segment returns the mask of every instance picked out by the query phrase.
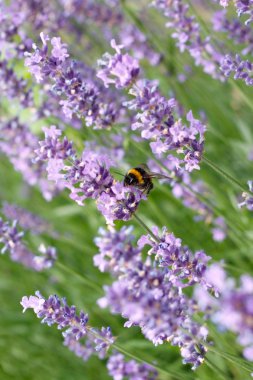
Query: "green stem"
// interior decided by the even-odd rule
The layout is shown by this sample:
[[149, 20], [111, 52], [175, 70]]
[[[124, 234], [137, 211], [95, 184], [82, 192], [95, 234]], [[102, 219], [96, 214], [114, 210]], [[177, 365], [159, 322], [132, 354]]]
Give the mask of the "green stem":
[[223, 351], [218, 351], [213, 348], [209, 348], [209, 351], [221, 356], [222, 357], [233, 363], [237, 365], [243, 369], [249, 372], [253, 372], [253, 366], [248, 363], [247, 361], [237, 357], [238, 356], [233, 355]]
[[[183, 185], [187, 188], [189, 192], [193, 193], [196, 197], [198, 199], [206, 206], [210, 208], [215, 216], [219, 216], [227, 218], [226, 219], [226, 223], [228, 226], [232, 231], [230, 232], [234, 233], [231, 238], [235, 236], [233, 235], [238, 235], [239, 239], [241, 237], [240, 230], [242, 234], [243, 232], [244, 234], [244, 229], [240, 226], [235, 224], [233, 219], [231, 223], [227, 216], [228, 215], [224, 215], [224, 211], [222, 210], [218, 207], [210, 202], [211, 201], [201, 194], [195, 191], [190, 187], [187, 184], [183, 183]], [[244, 244], [246, 247], [245, 242], [242, 241], [239, 245]], [[248, 244], [247, 247], [249, 248]]]
[[202, 160], [210, 167], [218, 173], [224, 177], [238, 187], [243, 191], [247, 193], [249, 192], [248, 188], [240, 183], [240, 182], [222, 169], [215, 164], [205, 156], [202, 156]]
[[228, 380], [227, 379], [227, 375], [219, 368], [207, 358], [205, 358], [205, 361], [207, 365], [208, 366], [222, 379]]
[[117, 350], [123, 354], [139, 362], [145, 363], [149, 365], [155, 369], [159, 372], [168, 375], [172, 376], [176, 379], [181, 380], [183, 379], [182, 375], [183, 376], [185, 377], [183, 378], [193, 379], [193, 377], [185, 374], [184, 375], [180, 374], [179, 376], [178, 371], [177, 372], [166, 370], [161, 367], [156, 365], [151, 362], [141, 359], [137, 356], [125, 350], [121, 347], [118, 345], [114, 343], [112, 346]]
[[101, 288], [101, 287], [84, 275], [82, 275], [58, 261], [57, 261], [55, 265], [57, 267], [62, 270], [63, 270], [76, 277], [81, 281], [87, 285], [91, 288], [97, 291], [98, 291], [98, 293], [103, 295], [103, 291]]
[[134, 213], [133, 215], [140, 225], [152, 236], [155, 241], [159, 243], [160, 241], [161, 240], [157, 237], [155, 235], [147, 225], [141, 220], [139, 216], [138, 216]]
[[126, 4], [126, 0], [120, 0], [121, 5], [123, 10], [128, 17], [130, 18], [133, 23], [146, 37], [151, 47], [153, 47], [155, 51], [157, 51], [162, 55], [166, 68], [171, 67], [171, 63], [164, 55], [164, 51], [162, 47], [160, 45], [159, 39], [157, 39], [155, 35], [150, 33], [150, 29], [145, 26], [141, 20]]

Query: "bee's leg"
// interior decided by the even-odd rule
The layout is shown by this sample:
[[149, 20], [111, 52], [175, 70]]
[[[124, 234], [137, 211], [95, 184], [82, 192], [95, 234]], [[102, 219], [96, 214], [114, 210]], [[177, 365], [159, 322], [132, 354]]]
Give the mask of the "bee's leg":
[[154, 187], [152, 182], [150, 182], [146, 190], [147, 196], [149, 193], [153, 188]]

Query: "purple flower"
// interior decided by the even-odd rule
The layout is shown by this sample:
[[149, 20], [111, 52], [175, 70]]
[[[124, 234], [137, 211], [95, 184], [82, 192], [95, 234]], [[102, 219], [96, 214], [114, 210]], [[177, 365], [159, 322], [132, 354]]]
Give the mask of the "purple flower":
[[128, 23], [125, 19], [125, 21], [119, 24], [119, 30], [117, 34], [117, 38], [127, 51], [131, 50], [131, 52], [138, 61], [142, 59], [146, 59], [151, 66], [156, 66], [162, 58], [160, 54], [153, 50], [153, 49], [150, 45], [148, 40], [145, 34], [140, 31], [135, 25]]
[[43, 127], [42, 129], [45, 134], [45, 140], [39, 142], [40, 148], [37, 150], [35, 150], [36, 156], [36, 161], [42, 161], [47, 159], [58, 159], [63, 160], [75, 157], [75, 152], [72, 147], [72, 142], [69, 142], [65, 135], [62, 141], [58, 138], [63, 133], [53, 125], [49, 127]]
[[107, 87], [111, 84], [114, 84], [116, 88], [124, 88], [132, 84], [136, 79], [138, 75], [140, 70], [138, 61], [134, 58], [127, 54], [121, 54], [122, 45], [116, 45], [115, 39], [110, 42], [112, 47], [117, 53], [113, 56], [107, 53], [98, 61], [98, 64], [101, 69], [97, 71], [97, 77], [101, 79], [104, 83], [105, 87]]
[[247, 359], [245, 360], [253, 361], [253, 345], [251, 346], [250, 346], [244, 349], [243, 352], [243, 356]]
[[195, 17], [189, 14], [189, 5], [182, 0], [153, 0], [152, 5], [163, 13], [168, 20], [166, 24], [167, 27], [173, 30], [172, 37], [177, 40], [177, 46], [181, 52], [188, 51], [195, 61], [196, 66], [202, 66], [204, 71], [209, 74], [214, 78], [222, 79], [222, 75], [220, 74], [218, 69], [222, 55], [215, 47], [212, 43], [209, 37], [202, 39], [200, 26]]
[[[246, 207], [249, 211], [253, 211], [253, 195], [247, 192], [243, 192], [242, 195], [243, 201], [237, 204], [239, 208]], [[251, 193], [253, 192], [253, 181], [248, 181], [248, 186]]]
[[[104, 358], [111, 344], [113, 344], [115, 340], [112, 335], [109, 327], [100, 330], [93, 328], [88, 325], [88, 315], [81, 311], [79, 315], [77, 314], [75, 306], [68, 306], [66, 302], [65, 298], [60, 299], [57, 295], [51, 295], [47, 300], [37, 291], [34, 296], [24, 296], [20, 302], [23, 308], [23, 312], [29, 308], [33, 309], [38, 318], [42, 319], [41, 323], [45, 323], [49, 326], [56, 324], [58, 329], [63, 330], [62, 334], [64, 338], [64, 343], [69, 349], [75, 353], [85, 361], [94, 353], [98, 353], [99, 358]], [[85, 344], [79, 341], [84, 337], [86, 342]]]
[[27, 52], [26, 55], [25, 64], [38, 83], [51, 83], [51, 90], [60, 101], [59, 102], [66, 118], [72, 118], [73, 114], [80, 118], [84, 118], [86, 125], [96, 128], [104, 128], [109, 127], [121, 116], [120, 103], [111, 91], [106, 89], [97, 83], [94, 72], [83, 65], [70, 59], [67, 51], [66, 44], [62, 44], [59, 37], [53, 37], [50, 42], [52, 47], [51, 54], [48, 44], [49, 38], [42, 33], [40, 34], [43, 44], [42, 48], [38, 48], [35, 44], [33, 53]]
[[160, 159], [162, 155], [167, 154], [174, 150], [179, 154], [183, 154], [183, 162], [187, 171], [191, 171], [195, 169], [200, 169], [199, 164], [202, 155], [204, 143], [204, 133], [206, 129], [205, 125], [199, 120], [194, 118], [191, 110], [187, 113], [186, 118], [189, 126], [185, 125], [181, 119], [175, 120], [173, 112], [176, 107], [176, 102], [173, 98], [168, 100], [161, 95], [156, 85], [152, 82], [140, 81], [130, 89], [129, 93], [134, 96], [134, 99], [125, 103], [126, 107], [137, 112], [132, 125], [133, 130], [140, 129], [141, 135], [144, 139], [155, 140], [150, 143], [151, 151]]
[[[124, 228], [119, 231], [111, 230], [101, 236], [96, 242], [100, 249], [100, 254], [95, 256], [95, 264], [104, 271], [110, 271], [117, 279], [109, 286], [105, 286], [105, 296], [97, 302], [102, 308], [109, 307], [112, 313], [120, 314], [127, 319], [124, 327], [139, 326], [144, 336], [156, 345], [169, 341], [174, 345], [179, 346], [185, 362], [190, 362], [195, 369], [204, 359], [206, 348], [204, 343], [207, 335], [207, 329], [193, 321], [193, 316], [196, 311], [195, 302], [182, 293], [182, 286], [178, 287], [170, 271], [167, 267], [160, 268], [149, 258], [143, 263], [141, 255], [141, 248], [151, 239], [146, 236], [142, 237], [138, 248], [131, 247], [132, 243], [132, 237], [129, 230]], [[200, 251], [192, 261], [192, 273], [196, 276], [201, 276], [204, 271], [203, 263], [207, 262], [207, 257]], [[174, 239], [173, 243], [177, 250], [181, 243], [180, 239]], [[180, 278], [181, 269], [173, 276]]]
[[105, 155], [100, 155], [92, 151], [84, 150], [81, 159], [77, 158], [76, 153], [71, 142], [65, 137], [61, 139], [61, 131], [54, 126], [49, 127], [51, 128], [44, 128], [45, 135], [45, 139], [39, 142], [40, 148], [34, 152], [36, 152], [36, 162], [46, 162], [46, 169], [48, 173], [48, 177], [65, 187], [71, 189], [71, 195], [69, 196], [81, 205], [85, 198], [96, 198], [104, 191], [109, 190], [112, 184], [113, 180], [109, 172], [109, 167], [110, 159]]
[[131, 218], [133, 214], [137, 209], [141, 199], [146, 199], [146, 198], [142, 191], [136, 188], [125, 187], [122, 183], [115, 183], [111, 188], [111, 193], [109, 194], [103, 192], [99, 198], [97, 202], [97, 206], [99, 210], [104, 216], [108, 224], [113, 224], [113, 220], [122, 220], [127, 221]]
[[240, 56], [237, 53], [234, 58], [232, 55], [226, 55], [222, 61], [220, 67], [226, 77], [228, 77], [233, 74], [234, 79], [241, 79], [247, 84], [245, 85], [252, 86], [253, 84], [253, 80], [252, 75], [253, 67], [252, 63], [248, 60], [242, 60]]
[[23, 314], [28, 308], [32, 308], [36, 314], [41, 310], [45, 301], [45, 299], [38, 296], [28, 296], [30, 297], [24, 296], [20, 302], [23, 308]]
[[236, 19], [228, 19], [226, 10], [222, 10], [215, 13], [212, 20], [214, 32], [215, 31], [226, 33], [228, 38], [238, 45], [242, 44], [247, 45], [243, 49], [241, 53], [245, 55], [253, 52], [253, 40], [252, 31], [250, 27], [242, 24], [240, 20]]
[[130, 380], [156, 380], [158, 376], [157, 371], [151, 366], [147, 364], [142, 364], [138, 363], [134, 360], [126, 361], [124, 356], [121, 354], [116, 352], [109, 357], [107, 364], [107, 368], [110, 376], [115, 380], [122, 380], [126, 378]]
[[0, 218], [0, 245], [3, 245], [1, 252], [2, 254], [8, 251], [12, 260], [18, 262], [22, 263], [23, 265], [36, 271], [41, 271], [52, 267], [57, 257], [56, 253], [56, 249], [53, 247], [45, 247], [42, 243], [39, 248], [40, 255], [35, 255], [27, 248], [26, 244], [22, 240], [24, 233], [18, 230], [16, 220], [11, 225], [8, 221], [4, 222], [2, 218]]
[[33, 106], [33, 97], [31, 89], [28, 89], [27, 81], [22, 78], [18, 78], [13, 69], [9, 67], [8, 63], [5, 59], [0, 62], [0, 87], [2, 95], [10, 99], [17, 99], [23, 107], [28, 107]]
[[[184, 154], [184, 159], [185, 169], [189, 171], [200, 168], [199, 163], [203, 152], [205, 125], [198, 120], [194, 118], [191, 111], [187, 112], [186, 119], [190, 126], [184, 125], [183, 120], [174, 120], [173, 109], [178, 105], [174, 99], [168, 100], [161, 95], [157, 87], [154, 83], [145, 81], [140, 81], [136, 83], [137, 70], [132, 70], [132, 66], [136, 65], [132, 62], [128, 54], [122, 54], [121, 51], [122, 46], [117, 46], [113, 40], [112, 45], [115, 49], [117, 53], [113, 56], [106, 54], [107, 60], [97, 62], [104, 68], [99, 71], [97, 76], [104, 80], [105, 87], [112, 83], [118, 88], [130, 86], [129, 94], [135, 97], [133, 100], [123, 103], [130, 111], [135, 110], [137, 113], [133, 120], [132, 127], [133, 130], [140, 129], [142, 138], [153, 140], [150, 144], [153, 153], [159, 157], [174, 149], [179, 154]], [[120, 71], [113, 69], [117, 66], [120, 60]], [[123, 62], [131, 62], [131, 64], [123, 66]], [[117, 79], [111, 77], [113, 73]]]
[[229, 5], [229, 1], [231, 0], [220, 0], [220, 5], [224, 7], [227, 7]]
[[4, 222], [2, 218], [0, 218], [0, 243], [3, 244], [1, 251], [2, 254], [6, 252], [7, 251], [11, 251], [17, 245], [19, 245], [24, 234], [23, 232], [19, 232], [16, 226], [17, 224], [18, 223], [14, 221], [11, 226], [8, 222]]
[[61, 43], [61, 38], [59, 37], [54, 37], [51, 39], [52, 49], [52, 56], [62, 62], [69, 56], [67, 49], [67, 45]]
[[110, 272], [113, 274], [119, 274], [123, 272], [125, 267], [125, 270], [127, 270], [129, 264], [133, 265], [132, 264], [134, 260], [138, 261], [139, 252], [138, 248], [134, 248], [132, 244], [134, 237], [131, 233], [133, 228], [124, 226], [121, 230], [110, 229], [109, 231], [102, 229], [99, 230], [100, 236], [95, 239], [95, 243], [99, 249], [99, 254], [95, 255], [93, 259], [94, 265], [98, 267], [101, 272]]
[[[245, 22], [246, 25], [252, 22], [253, 20], [253, 1], [251, 0], [236, 0], [233, 2], [236, 8], [237, 13], [238, 17], [242, 16], [243, 15], [247, 15], [247, 17], [249, 17]], [[229, 5], [230, 0], [221, 0], [219, 1], [221, 6], [226, 7]]]
[[119, 25], [123, 22], [123, 16], [122, 12], [118, 8], [120, 7], [114, 6], [110, 2], [102, 3], [97, 3], [90, 0], [83, 1], [67, 0], [61, 0], [60, 3], [64, 10], [64, 15], [69, 18], [72, 18], [82, 24], [87, 22], [92, 24], [96, 23], [100, 26], [107, 25], [115, 27]]
[[[249, 275], [245, 275], [240, 278], [241, 284], [238, 288], [229, 286], [221, 293], [221, 297], [220, 301], [222, 305], [222, 307], [218, 309], [213, 317], [214, 321], [218, 324], [238, 334], [238, 340], [242, 345], [246, 345], [253, 344], [253, 331], [251, 321], [253, 317], [253, 310], [252, 306], [253, 302], [253, 280]], [[229, 282], [229, 279], [226, 281]]]
[[227, 233], [227, 226], [225, 221], [223, 217], [218, 217], [213, 220], [214, 227], [212, 229], [213, 240], [218, 242], [222, 242], [226, 237]]
[[66, 187], [71, 190], [70, 197], [78, 203], [82, 205], [84, 199], [89, 198], [97, 199], [104, 194], [111, 193], [111, 189], [114, 181], [109, 171], [110, 165], [110, 158], [105, 155], [101, 155], [92, 151], [85, 149], [82, 154], [81, 159], [75, 159], [72, 166], [70, 164], [65, 173]]
[[[146, 245], [150, 246], [149, 255], [155, 255], [155, 259], [157, 259], [162, 267], [169, 267], [167, 275], [168, 279], [177, 287], [182, 288], [199, 283], [207, 289], [216, 290], [207, 282], [205, 277], [206, 265], [210, 258], [202, 251], [197, 251], [194, 255], [187, 246], [182, 246], [181, 239], [176, 238], [173, 233], [168, 233], [166, 228], [163, 228], [162, 234], [157, 242], [151, 235], [145, 235], [140, 238], [138, 242], [138, 245], [141, 250]], [[158, 228], [153, 226], [153, 231], [155, 235], [158, 235]]]
[[32, 133], [27, 125], [21, 124], [17, 118], [14, 118], [0, 125], [0, 149], [8, 158], [14, 167], [15, 170], [21, 173], [25, 181], [31, 186], [37, 185], [45, 199], [49, 201], [56, 194], [60, 187], [51, 182], [46, 179], [46, 166], [44, 162], [35, 162], [35, 150], [39, 148], [38, 137]]
[[137, 208], [141, 199], [145, 199], [145, 196], [141, 190], [128, 187], [124, 187], [122, 183], [116, 182], [111, 175], [109, 170], [113, 160], [102, 150], [84, 149], [81, 158], [77, 157], [75, 152], [72, 147], [72, 143], [65, 137], [61, 141], [60, 132], [54, 126], [45, 130], [45, 140], [40, 142], [40, 149], [36, 150], [37, 157], [35, 161], [42, 162], [46, 162], [46, 168], [49, 180], [54, 180], [57, 184], [70, 190], [70, 198], [77, 202], [79, 205], [83, 205], [83, 201], [87, 198], [91, 198], [96, 200], [98, 209], [104, 216], [107, 222], [112, 224], [114, 220], [118, 219], [128, 221]]
[[39, 252], [43, 255], [39, 256], [35, 256], [34, 258], [34, 262], [36, 270], [39, 271], [50, 268], [52, 267], [57, 258], [56, 249], [53, 247], [46, 247], [42, 244], [38, 247]]
[[50, 226], [47, 222], [47, 221], [32, 213], [27, 210], [16, 205], [5, 202], [4, 202], [3, 206], [2, 211], [6, 218], [11, 219], [12, 221], [16, 220], [21, 227], [26, 230], [32, 230], [33, 235], [34, 234], [40, 234], [49, 230]]
[[236, 3], [237, 13], [239, 17], [242, 15], [247, 15], [247, 18], [249, 15], [249, 17], [245, 22], [246, 25], [252, 22], [253, 20], [253, 1], [251, 0], [237, 0]]
[[252, 323], [253, 313], [253, 278], [248, 275], [241, 276], [239, 286], [237, 286], [235, 280], [228, 277], [226, 273], [220, 264], [217, 263], [212, 265], [207, 269], [206, 274], [207, 281], [210, 281], [212, 285], [219, 289], [220, 298], [216, 299], [212, 298], [203, 288], [201, 289], [197, 287], [195, 290], [195, 297], [201, 309], [209, 314], [209, 318], [218, 326], [220, 330], [229, 330], [237, 334], [237, 340], [244, 348], [243, 353], [246, 359], [252, 361], [253, 333]]
[[[174, 345], [179, 346], [183, 357], [187, 358], [187, 362], [191, 362], [195, 369], [203, 360], [206, 349], [203, 344], [203, 351], [199, 353], [195, 348], [198, 344], [201, 346], [206, 337], [207, 331], [203, 337], [201, 326], [193, 322], [192, 317], [194, 313], [194, 302], [188, 298], [177, 288], [170, 282], [165, 269], [157, 268], [140, 262], [136, 267], [129, 268], [126, 272], [123, 277], [114, 282], [111, 287], [105, 285], [105, 297], [99, 300], [99, 306], [104, 307], [109, 306], [112, 313], [120, 313], [127, 321], [124, 327], [139, 326], [146, 338], [152, 341], [154, 345], [162, 344], [168, 340]], [[189, 350], [190, 345], [191, 347], [192, 356], [186, 355], [185, 350]], [[192, 335], [193, 329], [195, 333]]]

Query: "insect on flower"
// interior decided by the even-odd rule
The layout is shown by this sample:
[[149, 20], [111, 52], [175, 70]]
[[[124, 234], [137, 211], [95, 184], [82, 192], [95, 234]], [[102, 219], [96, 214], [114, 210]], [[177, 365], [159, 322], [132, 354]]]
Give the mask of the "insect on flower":
[[[151, 172], [146, 164], [141, 164], [137, 167], [132, 168], [125, 174], [124, 179], [124, 186], [133, 186], [138, 188], [148, 195], [149, 193], [153, 188], [153, 185], [152, 178], [163, 179], [165, 178], [171, 180], [172, 178], [159, 173]], [[121, 173], [117, 172], [117, 174], [123, 175]]]

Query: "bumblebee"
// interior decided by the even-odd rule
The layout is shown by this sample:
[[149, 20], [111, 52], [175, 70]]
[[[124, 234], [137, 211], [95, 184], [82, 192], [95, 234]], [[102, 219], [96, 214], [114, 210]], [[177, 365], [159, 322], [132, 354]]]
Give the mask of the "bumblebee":
[[149, 193], [153, 188], [152, 178], [166, 178], [171, 180], [171, 177], [166, 176], [158, 173], [150, 172], [148, 168], [145, 164], [142, 164], [137, 167], [133, 168], [132, 168], [127, 172], [124, 178], [124, 186], [133, 186], [137, 187], [142, 190], [148, 195]]

